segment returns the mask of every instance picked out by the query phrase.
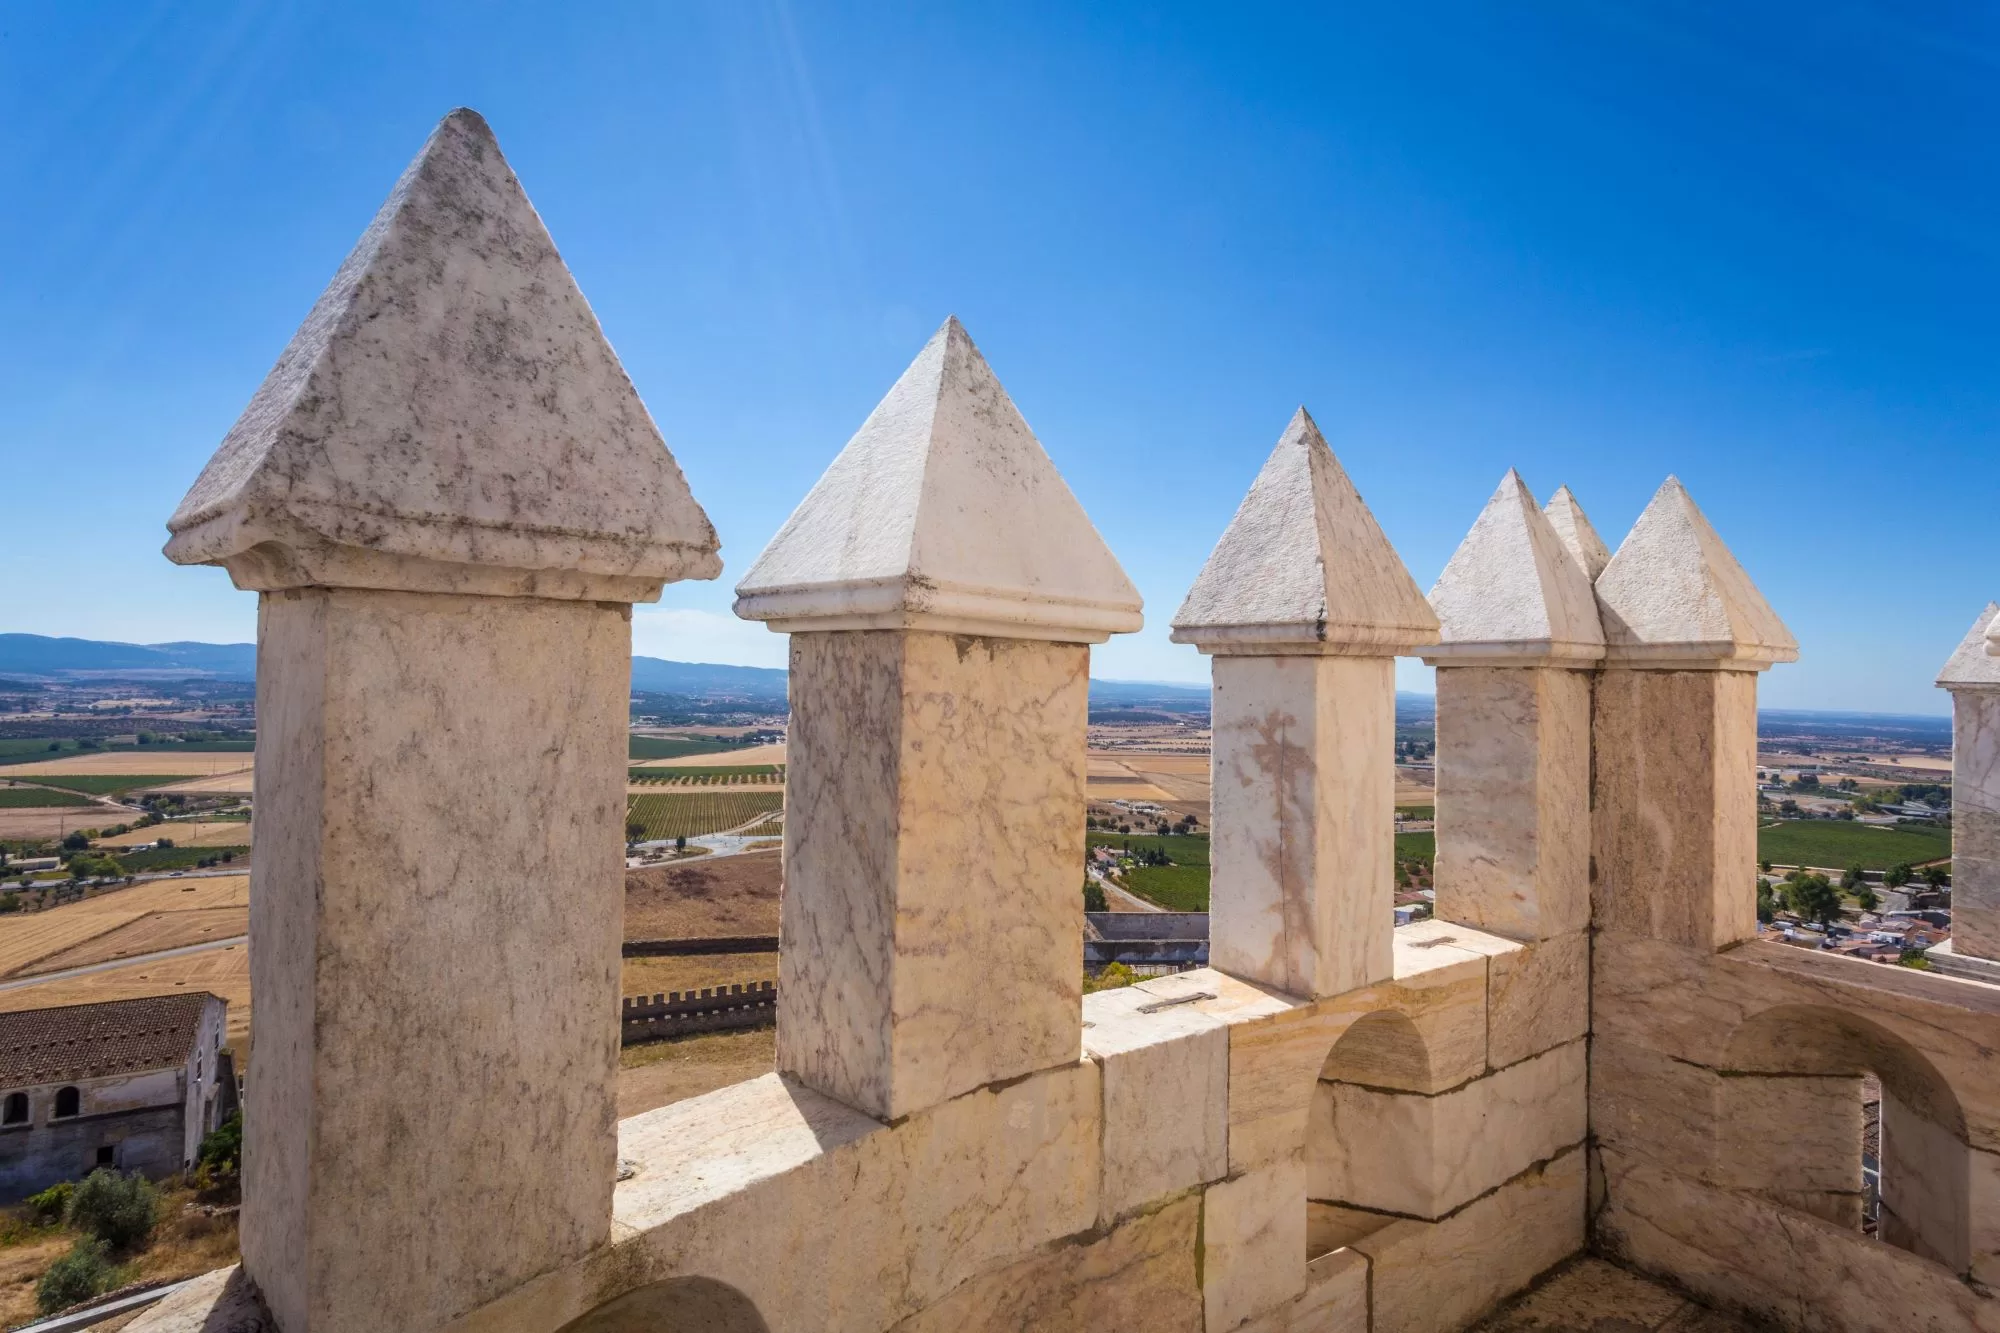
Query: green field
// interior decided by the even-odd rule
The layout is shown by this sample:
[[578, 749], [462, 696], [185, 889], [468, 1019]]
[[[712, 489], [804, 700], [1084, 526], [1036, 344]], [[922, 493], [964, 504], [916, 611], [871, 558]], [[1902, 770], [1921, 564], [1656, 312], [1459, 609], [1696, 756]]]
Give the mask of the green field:
[[1951, 855], [1951, 836], [1948, 828], [1925, 825], [1871, 826], [1842, 820], [1785, 821], [1758, 830], [1759, 859], [1777, 864], [1810, 866], [1841, 869], [1857, 864], [1868, 870], [1884, 870], [1900, 863], [1919, 864]]
[[40, 787], [0, 785], [0, 808], [30, 808], [88, 806], [92, 804], [87, 797], [68, 791], [57, 791]]
[[125, 851], [117, 849], [106, 849], [130, 872], [137, 873], [198, 867], [202, 861], [209, 861], [248, 873], [250, 848], [238, 847], [169, 848], [144, 851]]
[[687, 786], [715, 785], [743, 778], [765, 778], [774, 781], [782, 780], [783, 770], [779, 765], [757, 765], [681, 767], [669, 769], [651, 768], [635, 768], [628, 770], [628, 779], [633, 782], [651, 785]]
[[1420, 861], [1427, 865], [1433, 864], [1435, 857], [1435, 833], [1428, 831], [1402, 833], [1395, 835], [1395, 856], [1398, 861]]
[[629, 798], [628, 821], [644, 824], [646, 840], [697, 836], [733, 829], [758, 815], [782, 809], [783, 792], [717, 789], [682, 793], [633, 795]]
[[1207, 864], [1140, 867], [1123, 872], [1122, 881], [1130, 891], [1173, 911], [1204, 912], [1209, 909], [1210, 869]]
[[716, 738], [679, 736], [661, 737], [630, 735], [628, 739], [628, 758], [634, 760], [647, 760], [723, 753], [740, 747], [729, 741]]
[[32, 780], [43, 785], [89, 794], [118, 796], [130, 791], [190, 781], [190, 775], [137, 775], [66, 774], [57, 776], [37, 776]]

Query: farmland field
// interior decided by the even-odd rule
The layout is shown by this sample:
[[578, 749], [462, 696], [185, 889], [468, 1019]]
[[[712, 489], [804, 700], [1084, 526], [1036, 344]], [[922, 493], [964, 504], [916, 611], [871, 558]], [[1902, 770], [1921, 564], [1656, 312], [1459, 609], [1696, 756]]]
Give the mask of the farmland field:
[[1841, 869], [1857, 864], [1868, 870], [1884, 870], [1900, 863], [1918, 864], [1951, 856], [1951, 834], [1947, 828], [1923, 825], [1883, 827], [1836, 820], [1784, 821], [1758, 831], [1759, 859], [1785, 865], [1803, 865]]
[[0, 786], [0, 808], [25, 808], [67, 806], [87, 806], [93, 804], [87, 797], [73, 792], [54, 790], [43, 787], [15, 786]]
[[1123, 872], [1122, 881], [1130, 891], [1173, 911], [1204, 912], [1209, 909], [1210, 867], [1205, 864], [1184, 864], [1162, 867], [1154, 866], [1140, 867]]
[[[123, 851], [114, 849], [112, 853], [128, 872], [151, 872], [195, 867], [199, 861], [228, 856], [230, 865], [239, 862], [247, 869], [250, 848], [240, 844], [236, 845], [212, 846], [184, 846], [146, 851]], [[247, 830], [247, 826], [239, 825], [235, 828]]]
[[651, 785], [692, 786], [721, 785], [774, 785], [783, 783], [783, 769], [776, 765], [752, 765], [657, 768], [633, 768], [628, 771], [628, 781]]
[[707, 767], [726, 759], [728, 766], [783, 765], [787, 758], [787, 746], [782, 741], [745, 747], [724, 747], [694, 754], [646, 760], [641, 766], [647, 769], [683, 769]]
[[149, 781], [166, 781], [176, 777], [204, 776], [246, 769], [252, 757], [246, 752], [173, 751], [150, 746], [145, 748], [65, 753], [60, 757], [8, 765], [8, 777], [91, 775], [149, 775]]
[[716, 754], [735, 748], [725, 741], [716, 738], [673, 736], [662, 737], [633, 735], [628, 737], [628, 758], [634, 760], [647, 760]]
[[1142, 850], [1161, 851], [1178, 866], [1208, 866], [1210, 841], [1206, 836], [1182, 835], [1146, 836], [1121, 834], [1093, 830], [1086, 835], [1089, 846], [1106, 846], [1127, 850]]
[[154, 842], [162, 836], [172, 840], [178, 848], [233, 848], [241, 850], [245, 844], [254, 840], [253, 826], [246, 821], [213, 819], [176, 819], [157, 825], [131, 829], [126, 833], [98, 839], [95, 846], [115, 851], [119, 848]]
[[120, 795], [131, 790], [180, 782], [185, 779], [178, 775], [140, 774], [67, 774], [35, 774], [34, 779], [37, 783], [70, 791], [95, 795]]
[[1398, 861], [1420, 861], [1428, 865], [1435, 861], [1435, 833], [1427, 831], [1402, 833], [1395, 835], [1395, 856]]
[[635, 795], [629, 798], [628, 821], [643, 824], [648, 840], [698, 836], [732, 829], [762, 814], [782, 809], [782, 791], [715, 788], [672, 793]]
[[248, 876], [229, 876], [151, 883], [130, 887], [65, 906], [9, 917], [0, 933], [0, 976], [43, 970], [38, 961], [70, 950], [148, 917], [161, 914], [204, 913], [227, 909], [248, 910]]

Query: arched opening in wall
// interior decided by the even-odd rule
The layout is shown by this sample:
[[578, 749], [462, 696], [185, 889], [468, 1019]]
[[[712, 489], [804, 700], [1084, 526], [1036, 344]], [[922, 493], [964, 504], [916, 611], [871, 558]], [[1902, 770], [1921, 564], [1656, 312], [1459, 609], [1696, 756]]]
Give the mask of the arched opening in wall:
[[733, 1286], [703, 1277], [687, 1276], [650, 1284], [618, 1297], [564, 1326], [558, 1333], [769, 1333], [769, 1326], [750, 1299]]
[[1969, 1271], [1971, 1160], [1962, 1108], [1945, 1078], [1911, 1043], [1871, 1020], [1823, 1006], [1780, 1006], [1748, 1019], [1731, 1038], [1724, 1071], [1721, 1169], [1724, 1183], [1858, 1231], [1964, 1274]]
[[80, 1090], [73, 1086], [67, 1086], [58, 1090], [55, 1096], [53, 1114], [55, 1118], [73, 1117], [80, 1114]]
[[0, 1125], [23, 1125], [29, 1122], [29, 1100], [25, 1091], [6, 1094], [3, 1107], [0, 1107]]
[[1430, 1215], [1432, 1198], [1431, 1065], [1424, 1039], [1408, 1015], [1381, 1010], [1358, 1019], [1333, 1046], [1322, 1067], [1314, 1090], [1305, 1139], [1308, 1261], [1344, 1247], [1400, 1218]]

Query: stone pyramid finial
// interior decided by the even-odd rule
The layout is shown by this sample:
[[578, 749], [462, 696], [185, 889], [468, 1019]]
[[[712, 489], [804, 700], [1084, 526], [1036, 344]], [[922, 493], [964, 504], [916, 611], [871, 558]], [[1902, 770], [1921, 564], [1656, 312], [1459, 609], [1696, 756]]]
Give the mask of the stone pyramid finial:
[[1441, 624], [1441, 642], [1423, 654], [1428, 661], [1450, 664], [1525, 665], [1550, 662], [1588, 662], [1603, 657], [1604, 637], [1591, 585], [1515, 470], [1509, 470], [1428, 596]]
[[1989, 655], [1989, 635], [2000, 615], [2000, 603], [1989, 601], [1955, 651], [1944, 665], [1936, 682], [1938, 686], [1949, 689], [1959, 687], [2000, 687], [2000, 657]]
[[482, 117], [461, 108], [438, 125], [170, 520], [170, 560], [227, 565], [239, 586], [265, 590], [307, 584], [430, 589], [627, 601], [656, 599], [663, 581], [718, 575], [718, 539]]
[[939, 329], [810, 491], [737, 586], [736, 614], [780, 631], [891, 628], [1074, 642], [1094, 642], [1142, 627], [1142, 600], [956, 317]]
[[1595, 584], [1608, 648], [1606, 662], [1673, 669], [1708, 668], [1762, 669], [1776, 662], [1797, 660], [1797, 642], [1704, 517], [1677, 478], [1670, 476], [1656, 493]]
[[1543, 511], [1568, 553], [1582, 571], [1587, 581], [1593, 585], [1609, 562], [1612, 554], [1587, 517], [1572, 491], [1566, 485], [1559, 488]]
[[1303, 406], [1293, 417], [1173, 620], [1172, 641], [1196, 644], [1203, 652], [1260, 654], [1292, 652], [1392, 656], [1438, 641], [1438, 620]]

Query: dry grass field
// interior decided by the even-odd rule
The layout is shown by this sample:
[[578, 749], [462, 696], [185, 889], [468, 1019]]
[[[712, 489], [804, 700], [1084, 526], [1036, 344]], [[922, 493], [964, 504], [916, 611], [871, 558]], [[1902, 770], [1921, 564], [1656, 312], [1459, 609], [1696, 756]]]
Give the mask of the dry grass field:
[[32, 966], [34, 974], [50, 973], [245, 935], [248, 929], [248, 907], [226, 907], [152, 913], [68, 949], [39, 959]]
[[769, 1073], [775, 1066], [775, 1028], [765, 1027], [741, 1031], [716, 1033], [626, 1047], [621, 1053], [616, 1113], [621, 1119]]
[[85, 976], [0, 991], [0, 1011], [8, 1012], [50, 1006], [133, 998], [179, 991], [209, 991], [229, 1001], [227, 1039], [238, 1057], [240, 1069], [248, 1058], [251, 1012], [247, 945], [238, 945], [152, 962], [137, 963]]
[[181, 752], [143, 748], [139, 749], [72, 754], [59, 759], [7, 766], [0, 772], [9, 777], [76, 775], [183, 775], [194, 777], [250, 770], [252, 759], [250, 752]]
[[621, 994], [628, 996], [648, 995], [765, 981], [776, 982], [778, 975], [778, 955], [774, 952], [765, 953], [628, 958], [622, 961]]
[[786, 764], [786, 743], [777, 742], [720, 752], [632, 762], [629, 766], [633, 768], [673, 768]]
[[773, 850], [626, 871], [625, 939], [777, 935], [781, 856]]
[[[196, 879], [153, 881], [50, 910], [0, 918], [0, 978], [48, 970], [41, 960], [70, 951], [151, 916], [231, 910], [248, 913], [248, 876], [226, 876]], [[9, 1009], [34, 1006], [5, 1005]]]
[[138, 811], [122, 807], [93, 804], [86, 806], [16, 809], [0, 809], [0, 839], [54, 839], [80, 828], [109, 826], [136, 818]]
[[246, 766], [233, 771], [220, 773], [211, 776], [194, 778], [188, 781], [162, 785], [154, 789], [162, 792], [188, 794], [234, 794], [248, 796], [253, 794], [253, 770]]
[[252, 844], [252, 824], [246, 821], [178, 820], [151, 827], [131, 829], [126, 833], [97, 840], [97, 846], [113, 849], [151, 843], [162, 837], [171, 838], [177, 847], [189, 848], [212, 847], [244, 847]]

